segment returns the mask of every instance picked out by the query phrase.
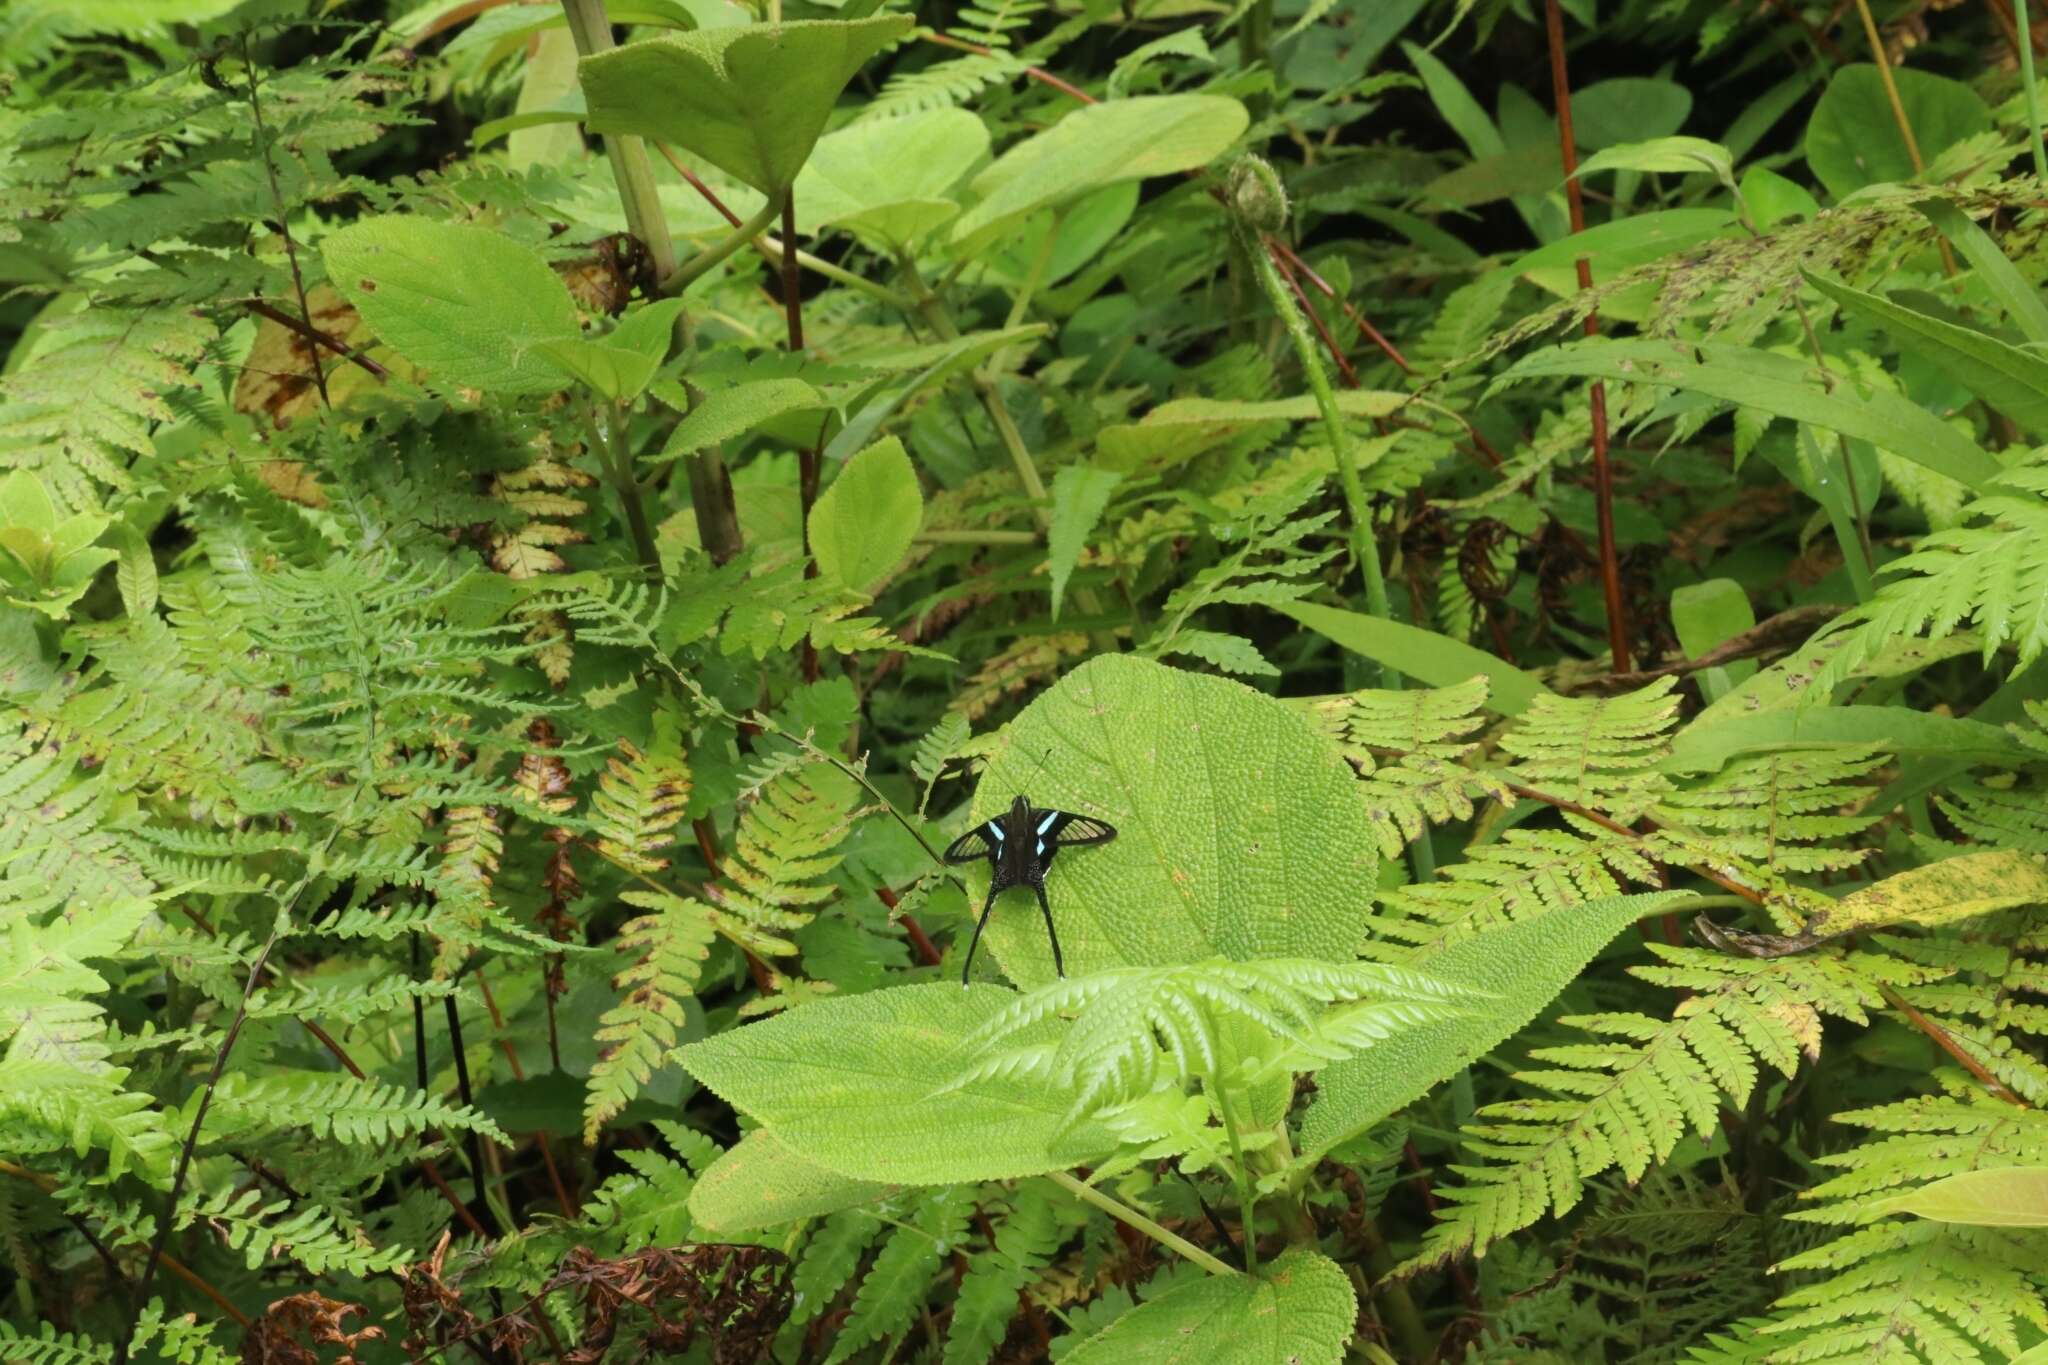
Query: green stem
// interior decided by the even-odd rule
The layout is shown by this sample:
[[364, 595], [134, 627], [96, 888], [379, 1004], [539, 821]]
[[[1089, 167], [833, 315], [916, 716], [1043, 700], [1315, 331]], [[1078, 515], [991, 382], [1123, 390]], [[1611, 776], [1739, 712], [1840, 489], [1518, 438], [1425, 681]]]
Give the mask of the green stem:
[[1140, 1212], [1064, 1171], [1049, 1172], [1048, 1178], [1075, 1195], [1176, 1252], [1213, 1274], [1233, 1275], [1239, 1273], [1217, 1257], [1174, 1233]]
[[[1028, 448], [1009, 413], [993, 380], [977, 369], [969, 378], [1018, 474], [1027, 496], [1033, 501], [1032, 513], [1042, 530], [1049, 530], [1050, 524], [1047, 491]], [[955, 341], [961, 335], [942, 300], [924, 284], [913, 262], [906, 259], [903, 264], [911, 298], [919, 312], [942, 340]]]
[[663, 577], [659, 552], [644, 500], [645, 490], [635, 477], [630, 456], [624, 449], [616, 431], [617, 407], [611, 407], [605, 419], [599, 418], [596, 399], [592, 400], [585, 413], [586, 426], [606, 479], [622, 503], [639, 558], [657, 583]]
[[[656, 278], [663, 278], [675, 268], [675, 251], [661, 209], [651, 166], [641, 138], [622, 135], [606, 135], [604, 141], [629, 229], [647, 248]], [[577, 53], [586, 57], [608, 51], [616, 46], [603, 0], [563, 0], [563, 8]]]
[[[1282, 321], [1314, 395], [1330, 443], [1351, 524], [1353, 551], [1363, 578], [1368, 614], [1383, 620], [1392, 620], [1390, 601], [1373, 531], [1372, 517], [1349, 446], [1348, 433], [1314, 339], [1262, 238], [1245, 232], [1244, 245], [1262, 289]], [[1398, 688], [1398, 671], [1382, 663], [1382, 685], [1390, 689]]]
[[2035, 175], [2041, 179], [2048, 179], [2048, 152], [2044, 152], [2042, 122], [2035, 76], [2033, 47], [2027, 0], [2015, 0], [2015, 24], [2019, 39], [2018, 44], [2022, 78], [2025, 89], [2030, 132], [2030, 146]]
[[1248, 1273], [1258, 1274], [1258, 1260], [1256, 1216], [1256, 1196], [1246, 1164], [1240, 1135], [1234, 1112], [1222, 1088], [1204, 1077], [1204, 1087], [1223, 1124], [1231, 1152], [1233, 1164], [1233, 1181], [1238, 1196], [1245, 1263]]
[[[914, 311], [912, 303], [906, 296], [884, 284], [872, 281], [798, 248], [796, 258], [800, 266], [830, 280], [869, 295], [884, 304], [906, 313]], [[780, 267], [784, 246], [778, 237], [765, 235], [754, 242], [754, 246], [776, 267]]]
[[765, 200], [762, 207], [754, 216], [716, 243], [661, 277], [661, 289], [664, 294], [677, 294], [759, 236], [780, 213], [782, 205], [779, 197], [771, 196]]

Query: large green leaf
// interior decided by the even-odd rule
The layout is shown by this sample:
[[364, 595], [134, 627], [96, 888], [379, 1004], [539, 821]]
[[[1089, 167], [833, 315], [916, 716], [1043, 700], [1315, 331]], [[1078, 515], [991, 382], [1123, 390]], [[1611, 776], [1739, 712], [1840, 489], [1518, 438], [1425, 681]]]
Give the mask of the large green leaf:
[[1671, 752], [1659, 767], [1668, 772], [1716, 771], [1734, 758], [1751, 753], [1825, 749], [1879, 749], [1897, 756], [1930, 754], [1995, 762], [2012, 755], [2013, 741], [2003, 728], [1972, 719], [1894, 707], [1866, 705], [1832, 706], [1811, 705], [1756, 711], [1717, 708], [1701, 714], [1676, 735]]
[[[1897, 124], [1881, 73], [1873, 64], [1857, 63], [1837, 68], [1816, 106], [1806, 129], [1805, 150], [1810, 169], [1837, 199], [1872, 184], [1910, 181], [1915, 175], [1911, 158]], [[1991, 111], [1969, 87], [1958, 81], [1908, 67], [1897, 67], [1891, 73], [1924, 164], [1961, 139], [1991, 130]]]
[[1839, 899], [1832, 906], [1810, 918], [1804, 927], [1810, 933], [1836, 935], [1900, 925], [1936, 928], [2017, 906], [2048, 904], [2048, 868], [2036, 855], [2016, 849], [1990, 849], [1964, 854], [1898, 873]]
[[1881, 1206], [1886, 1212], [1904, 1212], [1937, 1222], [2000, 1227], [2048, 1228], [2048, 1166], [2034, 1165], [1961, 1172], [1882, 1201]]
[[[974, 820], [1005, 810], [1020, 792], [1035, 804], [1103, 817], [1121, 831], [1114, 843], [1062, 852], [1046, 885], [1071, 976], [1115, 966], [1179, 964], [1208, 958], [1305, 957], [1348, 962], [1355, 953], [1375, 885], [1378, 857], [1354, 776], [1341, 755], [1294, 709], [1232, 681], [1185, 672], [1128, 655], [1092, 659], [1030, 705], [1005, 731], [974, 795]], [[1026, 892], [1007, 893], [986, 930], [986, 942], [1011, 978], [1029, 990], [1054, 979], [1045, 929]], [[977, 904], [986, 890], [987, 871], [977, 868], [968, 879]]]
[[706, 1169], [691, 1190], [688, 1206], [692, 1217], [705, 1230], [726, 1234], [816, 1217], [874, 1201], [892, 1192], [890, 1184], [844, 1176], [806, 1160], [779, 1142], [770, 1131], [761, 1129], [750, 1133]]
[[1485, 651], [1440, 634], [1403, 623], [1315, 604], [1294, 602], [1275, 608], [1349, 651], [1391, 667], [1430, 687], [1452, 686], [1479, 675], [1488, 678], [1487, 709], [1501, 715], [1518, 715], [1548, 690], [1537, 678]]
[[812, 232], [827, 225], [840, 227], [896, 248], [904, 248], [958, 214], [959, 206], [949, 195], [954, 186], [986, 156], [991, 139], [980, 118], [964, 110], [943, 107], [893, 118], [864, 120], [822, 137], [795, 182], [799, 231]]
[[1576, 142], [1584, 149], [1597, 150], [1617, 144], [1676, 135], [1694, 105], [1691, 92], [1671, 79], [1645, 77], [1624, 77], [1601, 81], [1574, 91], [1570, 101]]
[[1301, 1161], [1311, 1165], [1332, 1148], [1383, 1119], [1478, 1059], [1525, 1026], [1626, 926], [1687, 899], [1681, 892], [1610, 898], [1552, 909], [1536, 916], [1485, 931], [1402, 963], [1425, 971], [1439, 981], [1491, 994], [1470, 1004], [1460, 1019], [1423, 1024], [1382, 1042], [1365, 1055], [1319, 1072], [1316, 1098], [1304, 1115], [1301, 1132]]
[[[784, 1148], [805, 1161], [845, 1176], [874, 1181], [933, 1184], [1022, 1177], [1090, 1162], [1112, 1151], [1115, 1139], [1091, 1123], [1060, 1131], [1070, 1100], [1030, 1081], [992, 1076], [938, 1093], [964, 1071], [972, 1052], [964, 1043], [996, 1010], [1017, 998], [1006, 989], [938, 982], [819, 1001], [681, 1048], [680, 1062], [702, 1083], [767, 1128]], [[1045, 1029], [1049, 1040], [1061, 1025], [1054, 1020]]]
[[1356, 1296], [1342, 1268], [1318, 1251], [1299, 1249], [1282, 1254], [1260, 1276], [1222, 1275], [1186, 1284], [1120, 1317], [1065, 1356], [1062, 1365], [1242, 1365], [1338, 1365], [1355, 1328]]
[[907, 553], [923, 518], [923, 501], [917, 475], [900, 441], [890, 436], [849, 459], [812, 509], [808, 525], [810, 543], [820, 571], [859, 591], [868, 591], [890, 574]]
[[1049, 128], [1012, 147], [970, 183], [977, 202], [954, 225], [952, 240], [961, 244], [1015, 218], [1111, 184], [1194, 169], [1208, 164], [1234, 144], [1249, 123], [1245, 108], [1232, 98], [1198, 95], [1143, 96], [1080, 107]]
[[563, 371], [541, 350], [547, 344], [580, 338], [577, 310], [566, 288], [538, 252], [488, 228], [401, 215], [364, 218], [327, 236], [321, 247], [330, 282], [349, 300], [378, 338], [443, 383], [499, 394], [540, 394], [565, 388]]
[[1911, 400], [1879, 388], [1861, 392], [1845, 376], [1832, 375], [1833, 384], [1811, 363], [1740, 345], [1640, 339], [1582, 342], [1551, 347], [1522, 358], [1498, 382], [1564, 375], [1661, 385], [1703, 394], [1864, 440], [1979, 489], [2001, 472], [2001, 466], [1974, 441]]
[[765, 194], [778, 195], [791, 185], [811, 153], [845, 85], [869, 58], [912, 27], [909, 16], [887, 15], [852, 21], [821, 20], [722, 27], [641, 41], [583, 58], [579, 66], [592, 132], [644, 135], [685, 149]]
[[2048, 359], [1976, 330], [1952, 323], [1836, 281], [1805, 273], [1806, 281], [1850, 313], [1889, 332], [1905, 352], [1918, 356], [2038, 436], [2048, 433]]

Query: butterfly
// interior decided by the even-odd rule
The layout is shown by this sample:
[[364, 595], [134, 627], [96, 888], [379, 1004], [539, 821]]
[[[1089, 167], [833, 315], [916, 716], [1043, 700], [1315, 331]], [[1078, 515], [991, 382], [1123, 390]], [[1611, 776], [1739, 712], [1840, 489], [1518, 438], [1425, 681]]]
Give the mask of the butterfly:
[[1050, 939], [1056, 974], [1064, 976], [1060, 947], [1043, 884], [1046, 871], [1060, 847], [1102, 844], [1115, 838], [1118, 830], [1104, 821], [1063, 811], [1033, 807], [1024, 795], [1018, 794], [1006, 812], [971, 828], [944, 851], [943, 860], [949, 864], [968, 864], [986, 857], [992, 868], [990, 889], [976, 925], [962, 973], [963, 988], [968, 982], [968, 973], [980, 939], [998, 895], [1012, 886], [1029, 886], [1036, 893]]

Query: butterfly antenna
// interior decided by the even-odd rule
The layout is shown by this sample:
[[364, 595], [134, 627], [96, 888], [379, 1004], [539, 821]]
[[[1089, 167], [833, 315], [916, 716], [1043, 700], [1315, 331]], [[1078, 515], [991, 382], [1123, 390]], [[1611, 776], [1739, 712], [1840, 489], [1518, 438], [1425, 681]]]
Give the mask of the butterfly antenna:
[[969, 950], [962, 968], [962, 985], [965, 990], [969, 984], [969, 975], [980, 938], [988, 920], [1000, 888], [993, 884], [971, 937]]
[[1057, 976], [1063, 978], [1064, 974], [1061, 950], [1046, 894], [1041, 884], [1035, 884], [1033, 888], [1036, 893], [1045, 922], [1049, 937]]

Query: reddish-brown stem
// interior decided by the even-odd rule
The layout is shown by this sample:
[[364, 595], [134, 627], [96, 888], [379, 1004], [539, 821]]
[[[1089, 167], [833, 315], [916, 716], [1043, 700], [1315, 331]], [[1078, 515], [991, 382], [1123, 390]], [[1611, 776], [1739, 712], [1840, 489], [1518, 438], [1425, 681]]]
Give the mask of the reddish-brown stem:
[[389, 378], [388, 371], [380, 364], [361, 354], [358, 350], [303, 320], [260, 299], [252, 299], [243, 301], [243, 307], [260, 316], [276, 322], [317, 347], [324, 347], [348, 360], [381, 381]]
[[432, 1161], [421, 1161], [422, 1171], [450, 1205], [467, 1228], [483, 1242], [492, 1242], [491, 1236], [470, 1212], [458, 1195], [453, 1191]]
[[706, 863], [709, 876], [716, 877], [721, 874], [722, 854], [717, 839], [716, 830], [709, 816], [693, 819], [692, 827], [700, 853]]
[[[1023, 74], [1084, 103], [1094, 104], [1099, 102], [1096, 98], [1036, 66], [1026, 66]], [[993, 48], [971, 43], [938, 32], [928, 32], [922, 35], [927, 42], [983, 56], [997, 55]]]
[[[1595, 381], [1590, 388], [1590, 415], [1601, 572], [1614, 670], [1627, 671], [1631, 668], [1628, 632], [1621, 587], [1619, 561], [1613, 517], [1613, 480], [1609, 457], [1604, 381]], [[1583, 193], [1576, 174], [1576, 154], [1560, 0], [1545, 0], [1546, 29], [1571, 231], [1576, 235], [1585, 230]], [[1590, 261], [1581, 256], [1576, 263], [1580, 289], [1592, 289]], [[1584, 324], [1586, 336], [1598, 335], [1597, 313], [1589, 309]]]
[[899, 899], [893, 891], [886, 887], [877, 887], [876, 895], [904, 925], [906, 932], [926, 965], [939, 965], [943, 955], [912, 915], [905, 913], [898, 913]]
[[782, 285], [789, 351], [801, 352], [805, 347], [801, 308], [799, 269], [796, 254], [796, 235], [793, 191], [786, 191], [782, 208]]
[[1309, 281], [1319, 292], [1336, 303], [1362, 334], [1405, 374], [1413, 372], [1413, 367], [1395, 345], [1391, 342], [1345, 298], [1339, 296], [1332, 286], [1311, 267], [1289, 246], [1278, 238], [1269, 236], [1268, 240], [1293, 268]]
[[653, 144], [659, 152], [698, 194], [734, 228], [742, 227], [742, 219], [685, 163], [664, 143], [657, 142]]
[[1300, 308], [1338, 369], [1347, 388], [1356, 389], [1361, 387], [1358, 375], [1345, 353], [1329, 331], [1320, 314], [1312, 305], [1285, 250], [1277, 240], [1269, 236], [1265, 240], [1276, 269], [1289, 286]]
[[2022, 1108], [2030, 1107], [1965, 1050], [1938, 1022], [1928, 1018], [1909, 1004], [1890, 986], [1882, 984], [1881, 989], [1888, 1004], [1955, 1060], [1993, 1096]]

